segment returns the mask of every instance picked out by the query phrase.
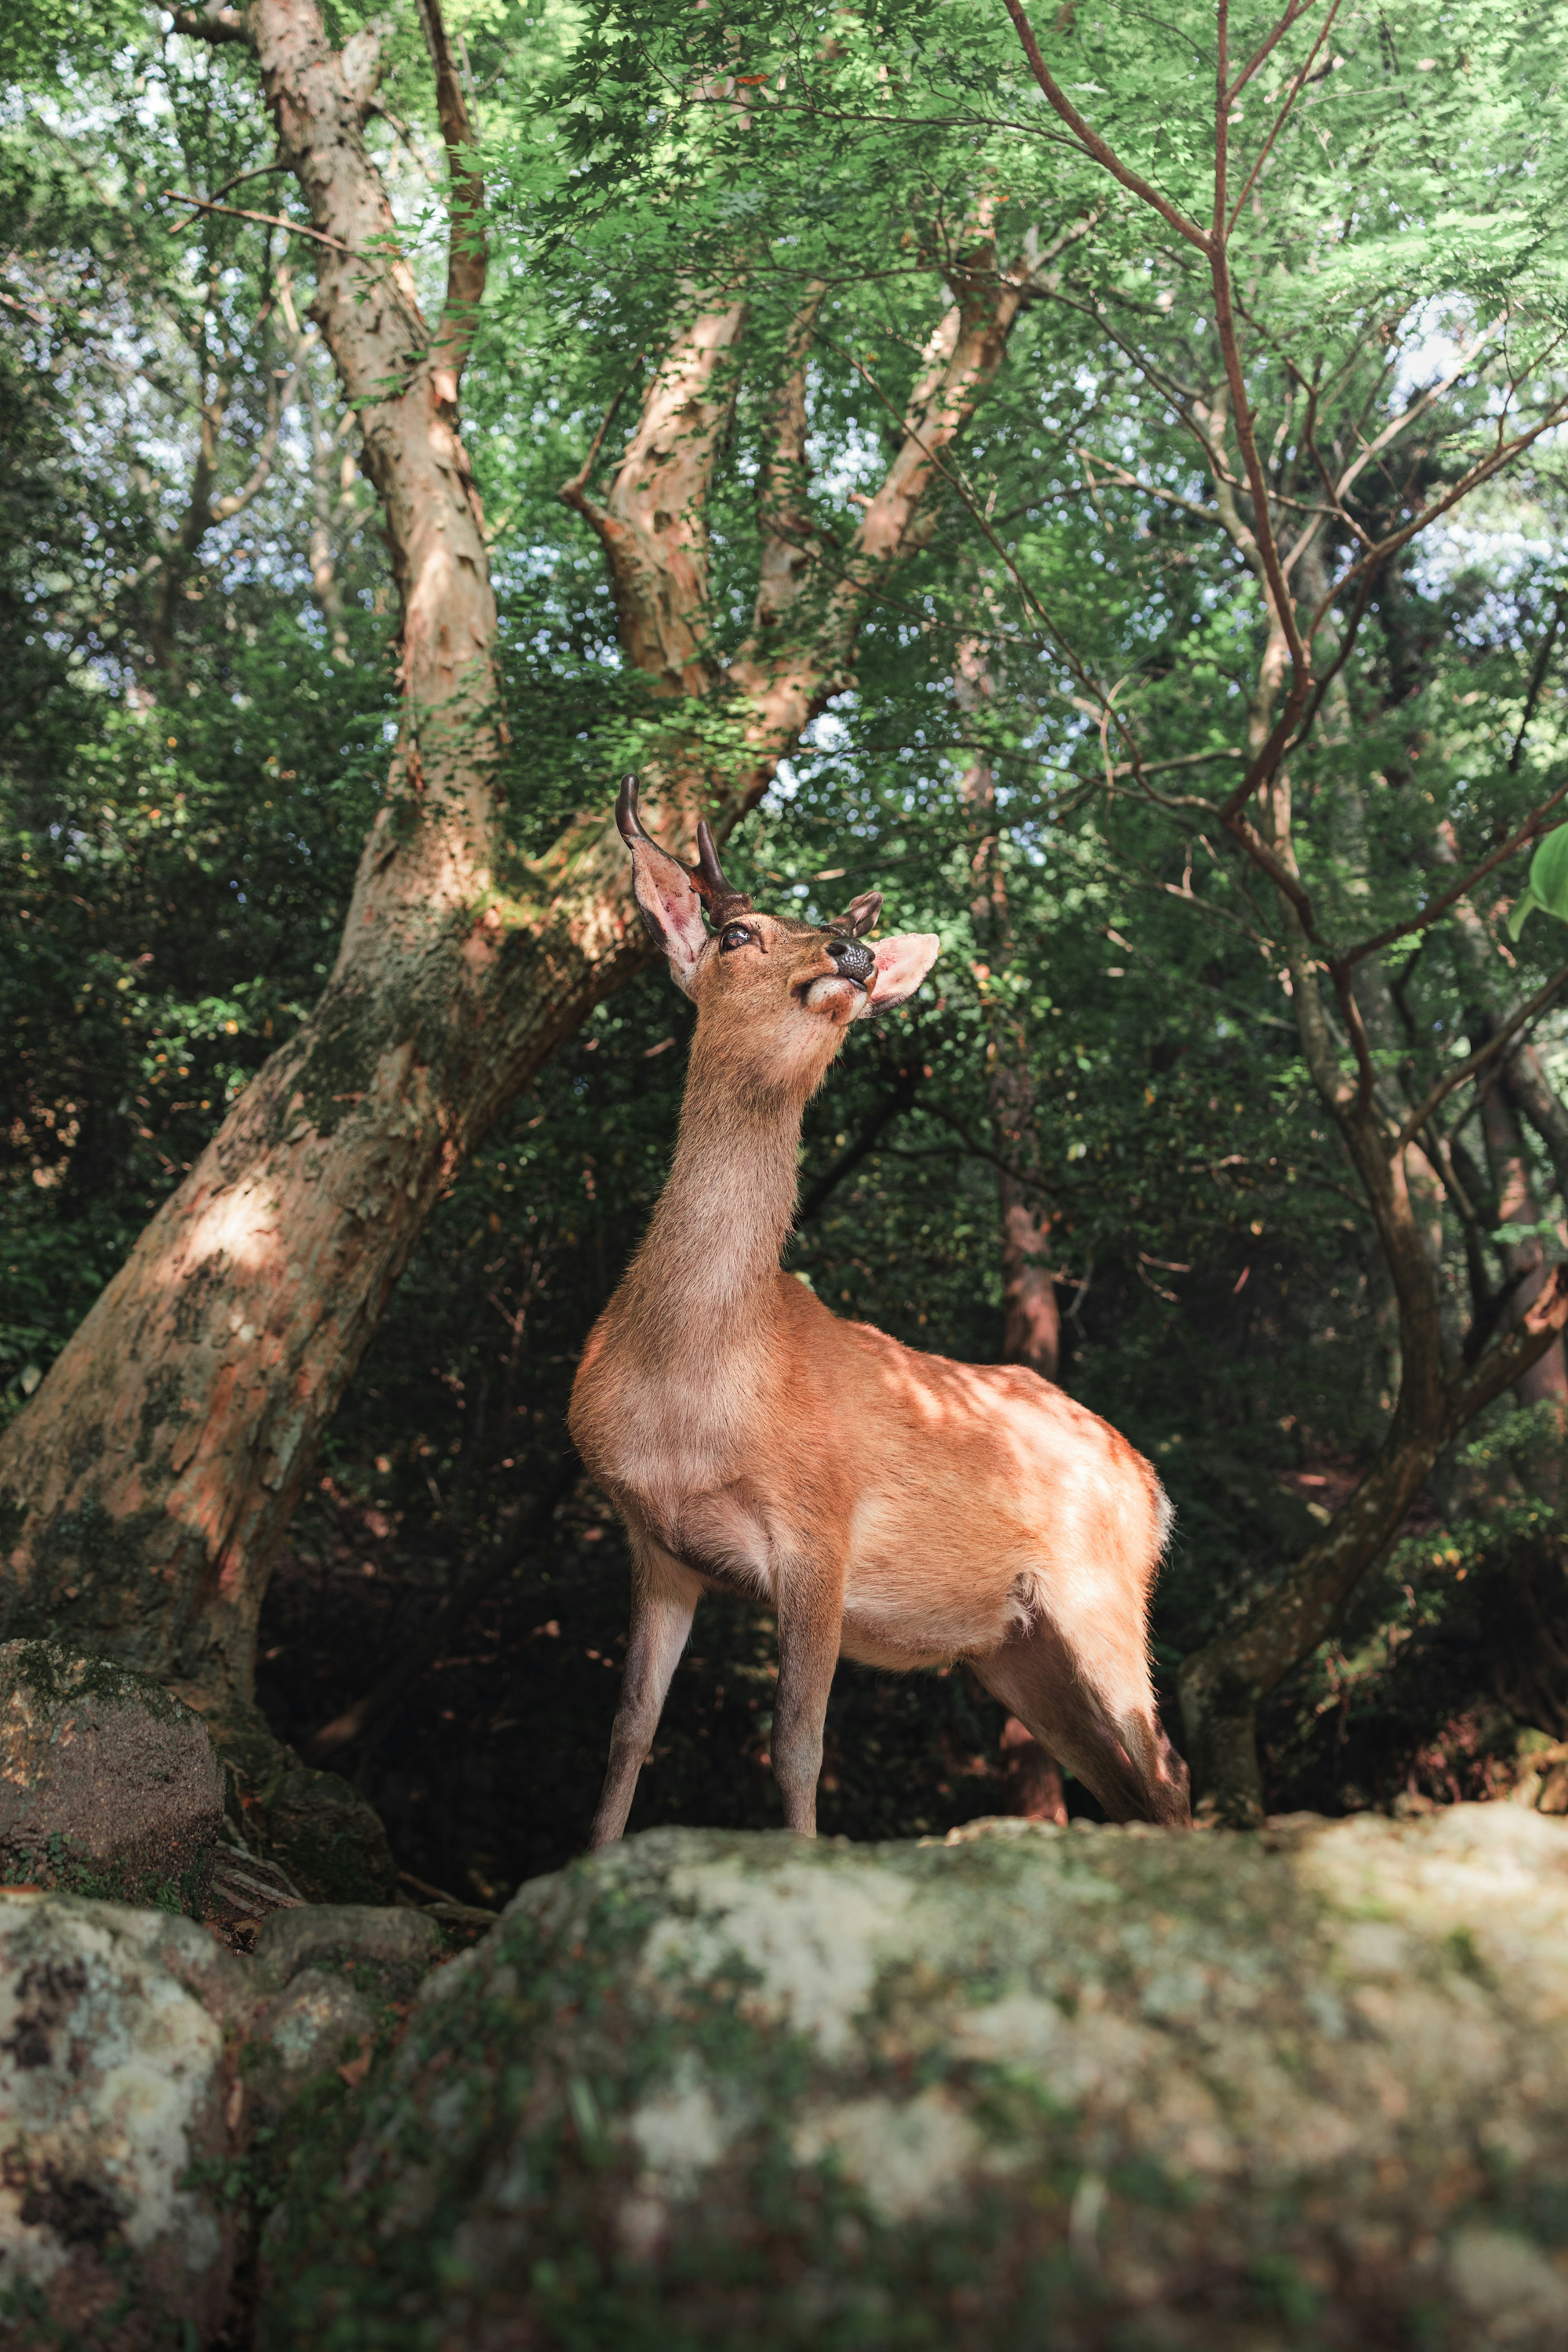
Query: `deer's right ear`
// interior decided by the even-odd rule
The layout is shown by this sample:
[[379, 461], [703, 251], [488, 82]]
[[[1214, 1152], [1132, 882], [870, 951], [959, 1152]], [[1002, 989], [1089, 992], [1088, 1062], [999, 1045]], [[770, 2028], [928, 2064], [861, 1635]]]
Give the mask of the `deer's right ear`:
[[702, 903], [687, 867], [663, 851], [642, 829], [638, 816], [637, 778], [629, 776], [623, 782], [616, 804], [616, 822], [632, 856], [634, 894], [643, 924], [653, 942], [666, 953], [676, 982], [687, 992], [707, 940], [702, 916]]

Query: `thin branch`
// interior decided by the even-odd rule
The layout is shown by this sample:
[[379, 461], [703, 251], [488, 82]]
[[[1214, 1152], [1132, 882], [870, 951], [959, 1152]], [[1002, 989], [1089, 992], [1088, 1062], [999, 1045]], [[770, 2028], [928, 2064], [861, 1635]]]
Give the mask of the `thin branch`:
[[[1225, 95], [1227, 111], [1283, 37], [1317, 0], [1291, 0], [1285, 15], [1278, 20], [1273, 29], [1264, 39]], [[1330, 21], [1334, 12], [1331, 8]]]
[[1407, 1118], [1390, 1151], [1394, 1157], [1416, 1138], [1448, 1095], [1458, 1086], [1493, 1060], [1528, 1023], [1538, 1015], [1568, 981], [1568, 967], [1564, 967], [1504, 1024], [1486, 1045], [1469, 1056], [1434, 1087], [1424, 1103]]
[[922, 1066], [912, 1062], [899, 1069], [893, 1088], [873, 1110], [854, 1140], [811, 1187], [796, 1212], [794, 1229], [796, 1233], [818, 1215], [834, 1192], [875, 1149], [887, 1126], [911, 1108], [923, 1076]]
[[418, 0], [419, 12], [436, 75], [437, 113], [447, 149], [451, 191], [448, 229], [447, 286], [442, 328], [442, 359], [453, 373], [453, 397], [468, 355], [487, 278], [488, 250], [481, 222], [485, 197], [483, 179], [471, 157], [478, 142], [461, 81], [454, 62], [438, 0]]
[[587, 495], [587, 486], [597, 462], [603, 444], [630, 387], [629, 380], [616, 390], [608, 405], [582, 466], [577, 472], [560, 487], [557, 495], [561, 500], [585, 515], [593, 503]]
[[1442, 497], [1396, 531], [1372, 546], [1328, 589], [1308, 628], [1309, 639], [1314, 635], [1323, 618], [1352, 583], [1381, 564], [1501, 468], [1562, 421], [1568, 409], [1568, 394], [1553, 403], [1537, 425], [1508, 444], [1500, 443], [1488, 457], [1480, 460]]
[[1568, 606], [1568, 586], [1558, 590], [1551, 625], [1544, 634], [1540, 652], [1532, 667], [1523, 714], [1507, 765], [1509, 773], [1516, 772], [1521, 757], [1527, 732], [1542, 691], [1552, 656], [1562, 626], [1564, 611]]
[[187, 193], [165, 189], [162, 193], [172, 200], [192, 205], [199, 211], [226, 215], [283, 229], [323, 245], [350, 257], [353, 257], [351, 247], [327, 234], [281, 215], [268, 215], [257, 211], [231, 206], [195, 197]]
[[[1268, 155], [1310, 73], [1311, 67], [1331, 29], [1342, 0], [1331, 0], [1328, 14], [1304, 64], [1291, 79], [1286, 99], [1228, 216], [1226, 233], [1228, 237]], [[1292, 6], [1226, 96], [1227, 109], [1276, 43], [1305, 10], [1305, 6]], [[1313, 0], [1305, 0], [1305, 5], [1313, 5]]]
[[1369, 462], [1420, 416], [1426, 413], [1464, 374], [1485, 346], [1500, 330], [1506, 321], [1500, 318], [1484, 330], [1450, 372], [1432, 386], [1395, 418], [1363, 449], [1333, 487], [1331, 494], [1338, 509], [1350, 488]]
[[1106, 169], [1118, 182], [1155, 209], [1176, 233], [1207, 255], [1211, 242], [1203, 231], [1141, 175], [1123, 163], [1105, 142], [1077, 111], [1048, 71], [1020, 0], [1004, 0], [1036, 79], [1054, 110], [1066, 122], [1085, 151]]
[[300, 356], [280, 386], [275, 383], [268, 393], [268, 421], [258, 446], [252, 472], [241, 488], [216, 501], [208, 509], [207, 526], [231, 520], [254, 499], [272, 472], [281, 425], [300, 369], [305, 350], [314, 339], [314, 330], [302, 341]]
[[1506, 861], [1536, 835], [1544, 818], [1568, 793], [1567, 779], [1523, 821], [1516, 832], [1466, 875], [1446, 889], [1415, 917], [1407, 922], [1393, 925], [1336, 958], [1335, 964], [1347, 971], [1368, 957], [1403, 939], [1415, 936], [1435, 921], [1495, 868]]
[[[275, 162], [267, 165], [254, 168], [235, 174], [216, 190], [209, 203], [216, 208], [216, 201], [236, 187], [256, 178], [272, 175], [289, 171], [291, 167], [283, 162]], [[174, 233], [179, 236], [195, 224], [195, 215], [191, 219], [177, 225]]]

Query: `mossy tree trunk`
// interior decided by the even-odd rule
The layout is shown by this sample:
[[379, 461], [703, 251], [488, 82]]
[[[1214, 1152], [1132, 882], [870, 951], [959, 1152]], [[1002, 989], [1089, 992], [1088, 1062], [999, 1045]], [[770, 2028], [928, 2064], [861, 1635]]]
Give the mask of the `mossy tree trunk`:
[[497, 624], [480, 509], [458, 429], [458, 388], [486, 268], [468, 123], [435, 0], [423, 5], [454, 183], [447, 305], [436, 323], [422, 316], [384, 184], [362, 134], [380, 66], [373, 30], [331, 48], [314, 0], [252, 0], [245, 9], [182, 15], [181, 31], [250, 48], [279, 146], [309, 204], [318, 283], [313, 310], [363, 428], [365, 466], [379, 493], [401, 608], [402, 720], [384, 802], [364, 848], [334, 970], [315, 1012], [240, 1097], [187, 1179], [164, 1204], [0, 1444], [0, 1514], [15, 1629], [51, 1629], [199, 1692], [219, 1714], [248, 1711], [255, 1626], [271, 1563], [319, 1441], [442, 1188], [517, 1087], [644, 958], [613, 829], [595, 812], [523, 872], [507, 856], [496, 778], [504, 733], [496, 663]]

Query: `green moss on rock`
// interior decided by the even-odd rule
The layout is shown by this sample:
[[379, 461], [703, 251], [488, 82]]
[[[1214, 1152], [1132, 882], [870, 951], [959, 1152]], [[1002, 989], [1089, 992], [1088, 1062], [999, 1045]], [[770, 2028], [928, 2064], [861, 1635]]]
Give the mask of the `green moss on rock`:
[[429, 1980], [397, 2058], [373, 2083], [349, 2165], [300, 2179], [272, 2228], [261, 2339], [268, 2351], [516, 2343], [792, 2352], [798, 2347], [1162, 2346], [1199, 2352], [1384, 2341], [1458, 2352], [1490, 2329], [1542, 2352], [1568, 2336], [1568, 1828], [1502, 1805], [1411, 1822], [1287, 1822], [1262, 1838], [990, 1823], [941, 1843], [870, 1847], [659, 1831], [524, 1889], [486, 1943]]

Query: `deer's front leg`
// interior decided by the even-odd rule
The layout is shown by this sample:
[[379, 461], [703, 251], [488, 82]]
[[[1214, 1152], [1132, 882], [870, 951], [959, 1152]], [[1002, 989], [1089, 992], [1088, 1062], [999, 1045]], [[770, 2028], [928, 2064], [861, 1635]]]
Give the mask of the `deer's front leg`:
[[659, 1547], [634, 1535], [632, 1605], [627, 1654], [605, 1783], [590, 1837], [590, 1851], [616, 1842], [625, 1831], [640, 1770], [650, 1750], [672, 1676], [689, 1634], [696, 1604], [703, 1588], [700, 1580]]
[[816, 1563], [795, 1559], [774, 1571], [774, 1591], [779, 1642], [779, 1675], [771, 1745], [773, 1773], [781, 1792], [787, 1827], [805, 1836], [816, 1836], [816, 1788], [821, 1769], [825, 1716], [840, 1647], [844, 1583], [842, 1569], [827, 1570]]

